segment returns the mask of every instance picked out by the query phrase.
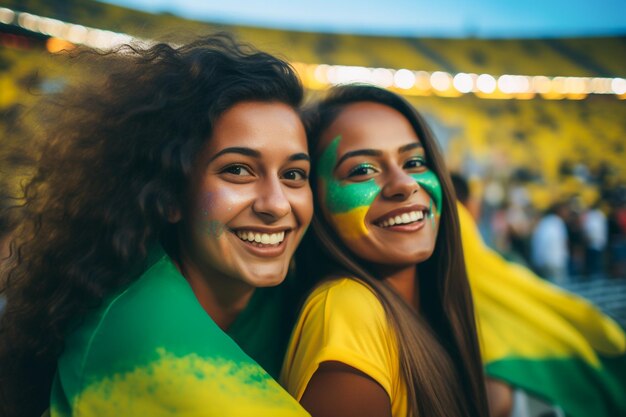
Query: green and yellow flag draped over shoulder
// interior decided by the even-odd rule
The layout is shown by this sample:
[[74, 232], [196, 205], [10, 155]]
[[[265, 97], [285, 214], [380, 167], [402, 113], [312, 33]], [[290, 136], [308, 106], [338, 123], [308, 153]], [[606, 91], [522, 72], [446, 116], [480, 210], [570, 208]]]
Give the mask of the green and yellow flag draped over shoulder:
[[[154, 261], [136, 281], [109, 299], [98, 309], [87, 315], [78, 327], [68, 335], [64, 352], [59, 359], [57, 371], [51, 394], [51, 417], [145, 416], [150, 417], [246, 417], [250, 416], [283, 417], [304, 417], [309, 415], [259, 364], [245, 353], [230, 335], [221, 330], [201, 306], [189, 285], [170, 258], [158, 247], [151, 255]], [[253, 329], [243, 323], [237, 325], [239, 337], [246, 333], [249, 339], [258, 339]], [[257, 300], [256, 311], [265, 317], [275, 317], [261, 306]], [[273, 335], [273, 328], [265, 324], [266, 334]], [[274, 367], [269, 359], [266, 366]], [[259, 347], [266, 346], [256, 340]], [[274, 344], [283, 344], [278, 339]]]
[[485, 245], [471, 216], [463, 206], [459, 205], [460, 224], [467, 269], [473, 293], [481, 339], [482, 354], [488, 376], [501, 380], [562, 407], [568, 417], [609, 417], [626, 416], [626, 336], [619, 326], [588, 302], [544, 281], [522, 266], [508, 262]]

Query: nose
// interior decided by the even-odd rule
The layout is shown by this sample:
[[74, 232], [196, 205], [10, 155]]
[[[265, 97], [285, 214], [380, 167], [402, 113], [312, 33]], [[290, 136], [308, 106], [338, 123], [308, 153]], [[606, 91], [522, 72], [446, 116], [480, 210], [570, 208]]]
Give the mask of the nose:
[[266, 222], [273, 222], [285, 216], [291, 212], [291, 205], [284, 190], [283, 186], [278, 178], [273, 178], [261, 183], [257, 191], [257, 196], [252, 207], [254, 212]]
[[405, 200], [415, 193], [419, 191], [420, 187], [416, 180], [400, 167], [393, 167], [390, 171], [381, 192], [384, 198], [398, 200]]

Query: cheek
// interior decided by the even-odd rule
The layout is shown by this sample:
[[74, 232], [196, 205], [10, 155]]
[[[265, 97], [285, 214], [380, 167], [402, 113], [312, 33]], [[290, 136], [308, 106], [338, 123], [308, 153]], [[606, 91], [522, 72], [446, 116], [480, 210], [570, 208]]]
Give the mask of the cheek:
[[241, 194], [228, 189], [221, 189], [218, 191], [208, 191], [203, 194], [195, 210], [194, 216], [198, 221], [196, 222], [197, 228], [196, 232], [215, 238], [219, 238], [225, 230], [226, 224], [233, 216], [244, 201]]
[[306, 187], [293, 190], [289, 199], [292, 210], [299, 224], [306, 228], [310, 224], [313, 213], [313, 196], [310, 187]]
[[362, 207], [369, 207], [376, 198], [380, 192], [380, 188], [373, 179], [366, 182], [343, 185], [334, 179], [328, 181], [327, 204], [330, 211], [334, 214], [343, 214]]
[[327, 186], [322, 188], [324, 196], [322, 201], [324, 205], [325, 218], [329, 221], [340, 238], [345, 241], [355, 240], [367, 236], [369, 232], [366, 226], [365, 219], [372, 203], [380, 192], [380, 188], [373, 180], [356, 184], [342, 185], [334, 179], [330, 179]]
[[442, 207], [443, 193], [440, 181], [439, 180], [435, 173], [429, 170], [425, 172], [411, 175], [416, 181], [422, 189], [423, 189], [430, 195], [431, 199], [431, 204], [434, 199], [435, 206], [433, 211], [431, 205], [431, 213], [438, 215], [440, 215]]
[[365, 225], [365, 217], [369, 209], [369, 206], [356, 207], [343, 212], [337, 212], [337, 202], [333, 199], [334, 193], [328, 194], [325, 181], [318, 181], [319, 189], [316, 197], [318, 198], [323, 216], [342, 241], [346, 242], [360, 238], [367, 235], [368, 231]]

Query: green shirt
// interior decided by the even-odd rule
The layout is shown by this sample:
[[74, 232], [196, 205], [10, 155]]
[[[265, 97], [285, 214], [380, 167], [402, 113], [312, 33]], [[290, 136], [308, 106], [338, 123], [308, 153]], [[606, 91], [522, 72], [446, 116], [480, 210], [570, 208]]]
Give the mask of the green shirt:
[[[64, 351], [59, 360], [51, 395], [51, 417], [124, 416], [304, 416], [308, 415], [291, 396], [287, 394], [267, 372], [241, 349], [234, 340], [221, 330], [200, 305], [187, 282], [170, 260], [162, 251], [157, 251], [156, 261], [132, 284], [106, 301], [100, 308], [85, 317], [80, 326], [67, 337]], [[266, 289], [255, 293], [248, 308], [231, 327], [233, 337], [247, 343], [250, 351], [262, 352], [266, 346], [272, 349], [259, 357], [273, 374], [278, 373], [284, 339], [271, 346], [271, 338], [264, 337], [265, 325], [258, 324], [280, 316], [284, 304], [265, 302], [282, 299], [281, 290]], [[280, 335], [286, 331], [279, 326], [274, 326]]]

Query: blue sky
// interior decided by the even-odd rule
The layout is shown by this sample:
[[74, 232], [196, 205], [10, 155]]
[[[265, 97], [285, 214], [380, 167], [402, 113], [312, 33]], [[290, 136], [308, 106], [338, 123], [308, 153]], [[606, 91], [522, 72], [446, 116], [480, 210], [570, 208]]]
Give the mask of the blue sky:
[[107, 0], [106, 2], [151, 12], [168, 12], [188, 18], [207, 21], [310, 31], [321, 31], [347, 33], [455, 37], [548, 37], [626, 34], [626, 0], [391, 0], [317, 0], [304, 2], [293, 0]]

